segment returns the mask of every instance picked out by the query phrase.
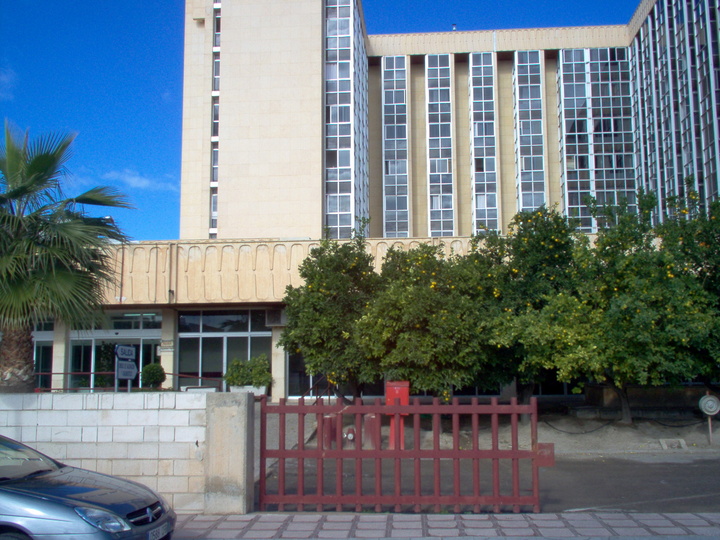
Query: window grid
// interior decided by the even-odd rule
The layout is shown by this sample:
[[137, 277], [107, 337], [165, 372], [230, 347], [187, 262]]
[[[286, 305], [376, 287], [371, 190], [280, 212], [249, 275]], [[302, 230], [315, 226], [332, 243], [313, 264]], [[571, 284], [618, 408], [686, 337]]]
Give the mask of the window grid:
[[383, 181], [383, 221], [385, 237], [409, 237], [408, 151], [407, 90], [407, 59], [404, 55], [383, 58]]
[[518, 199], [518, 211], [534, 210], [545, 204], [545, 171], [542, 97], [542, 70], [540, 51], [516, 51], [513, 75], [514, 82], [513, 87], [515, 95], [516, 178]]
[[474, 232], [478, 233], [487, 230], [498, 230], [498, 199], [496, 157], [496, 133], [494, 103], [494, 91], [495, 69], [493, 54], [487, 52], [470, 54], [470, 84], [472, 144], [473, 198]]
[[560, 117], [561, 129], [562, 182], [567, 216], [579, 219], [580, 228], [587, 232], [596, 231], [598, 224], [593, 218], [587, 205], [587, 197], [595, 198], [600, 205], [616, 205], [622, 201], [635, 204], [635, 135], [631, 102], [631, 96], [629, 51], [624, 48], [604, 48], [600, 49], [577, 49], [561, 51], [558, 73], [558, 80], [561, 103]]
[[453, 122], [452, 115], [452, 84], [451, 55], [447, 54], [426, 55], [427, 113], [428, 141], [428, 179], [430, 236], [454, 236], [454, 186], [452, 143]]
[[699, 192], [701, 204], [705, 204], [718, 196], [718, 161], [720, 157], [720, 143], [718, 139], [718, 105], [720, 101], [717, 0], [699, 0], [693, 3], [663, 0], [655, 3], [633, 43], [633, 60], [636, 65], [637, 97], [633, 104], [639, 126], [643, 127], [636, 139], [644, 143], [637, 145], [639, 156], [637, 174], [644, 188], [658, 194], [660, 219], [668, 210], [663, 204], [669, 197], [685, 195], [685, 182], [690, 180], [693, 188]]
[[517, 176], [518, 211], [534, 210], [545, 204], [545, 144], [543, 140], [542, 81], [542, 65], [540, 61], [540, 51], [515, 51], [515, 64], [513, 72], [515, 99], [515, 148]]
[[325, 129], [325, 223], [326, 233], [329, 238], [349, 238], [352, 233], [356, 191], [353, 176], [353, 170], [355, 166], [354, 146], [355, 133], [354, 118], [357, 112], [353, 102], [354, 95], [353, 80], [353, 13], [351, 0], [325, 0], [325, 104], [326, 108]]
[[211, 191], [209, 204], [210, 209], [208, 238], [213, 238], [216, 234], [218, 219], [217, 207], [218, 203], [217, 196], [217, 184], [219, 177], [219, 147], [220, 99], [219, 95], [220, 85], [220, 51], [221, 25], [221, 5], [218, 1], [213, 6], [213, 54], [211, 89], [212, 94], [211, 103], [211, 169], [210, 173]]
[[365, 47], [363, 20], [359, 2], [352, 1], [353, 11], [353, 70], [352, 74], [353, 80], [354, 120], [354, 169], [353, 173], [354, 181], [354, 194], [353, 227], [356, 227], [355, 219], [365, 219], [369, 217], [369, 184], [368, 161], [368, 70], [367, 53]]

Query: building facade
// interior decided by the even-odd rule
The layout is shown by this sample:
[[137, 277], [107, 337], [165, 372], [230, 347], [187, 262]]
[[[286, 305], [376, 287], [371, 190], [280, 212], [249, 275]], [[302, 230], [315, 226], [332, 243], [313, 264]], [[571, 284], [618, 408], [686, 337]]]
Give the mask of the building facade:
[[[118, 249], [119, 284], [108, 296], [108, 328], [80, 333], [49, 327], [37, 330], [38, 362], [55, 373], [97, 372], [102, 341], [132, 340], [143, 362], [160, 359], [180, 386], [202, 385], [205, 377], [218, 378], [230, 360], [264, 352], [273, 357], [274, 397], [302, 394], [312, 384], [300, 366], [275, 347], [281, 327], [284, 286], [297, 281], [297, 265], [320, 237], [347, 238], [362, 224], [378, 257], [388, 245], [446, 241], [462, 250], [471, 236], [486, 229], [503, 231], [516, 212], [554, 205], [579, 221], [583, 231], [594, 232], [598, 225], [586, 207], [588, 196], [602, 204], [633, 203], [639, 187], [658, 193], [658, 220], [668, 211], [667, 202], [691, 186], [705, 204], [718, 197], [720, 66], [717, 0], [644, 0], [627, 25], [367, 36], [360, 0], [186, 0], [181, 217], [179, 242], [131, 244]], [[78, 375], [53, 375], [41, 383], [55, 387], [75, 386]], [[94, 373], [85, 383], [96, 387]]]

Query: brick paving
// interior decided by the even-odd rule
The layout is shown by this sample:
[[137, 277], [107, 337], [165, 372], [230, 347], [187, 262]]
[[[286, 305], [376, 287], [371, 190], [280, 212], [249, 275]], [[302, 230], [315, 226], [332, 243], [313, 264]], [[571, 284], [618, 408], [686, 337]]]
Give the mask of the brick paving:
[[282, 513], [217, 516], [205, 515], [180, 515], [174, 540], [270, 539], [396, 539], [517, 538], [544, 538], [548, 539], [581, 538], [591, 539], [660, 537], [669, 538], [720, 538], [720, 513], [687, 513], [568, 512], [553, 514], [444, 514]]

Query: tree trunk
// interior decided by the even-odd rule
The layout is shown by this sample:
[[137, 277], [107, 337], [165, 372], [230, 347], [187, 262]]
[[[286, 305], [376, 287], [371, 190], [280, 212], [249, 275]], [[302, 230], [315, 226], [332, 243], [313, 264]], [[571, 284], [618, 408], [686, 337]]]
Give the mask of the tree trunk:
[[523, 383], [516, 381], [516, 391], [519, 402], [524, 405], [529, 404], [533, 394], [535, 386], [535, 382]]
[[2, 331], [2, 339], [0, 343], [0, 393], [16, 393], [33, 392], [35, 388], [33, 355], [34, 347], [32, 335], [32, 327], [16, 328], [4, 327]]
[[[520, 404], [525, 405], [529, 404], [534, 392], [535, 384], [534, 382], [526, 383], [522, 383], [518, 380], [516, 380], [516, 393]], [[521, 425], [528, 425], [530, 422], [530, 414], [521, 414]]]
[[629, 399], [626, 385], [619, 386], [614, 383], [611, 383], [611, 386], [616, 393], [620, 402], [621, 408], [621, 418], [620, 423], [625, 424], [632, 424], [633, 422], [631, 411], [629, 403]]

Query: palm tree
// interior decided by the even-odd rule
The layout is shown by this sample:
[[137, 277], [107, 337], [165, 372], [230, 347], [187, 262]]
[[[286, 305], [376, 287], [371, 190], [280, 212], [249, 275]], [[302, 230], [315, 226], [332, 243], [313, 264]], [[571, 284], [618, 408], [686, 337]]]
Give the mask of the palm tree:
[[74, 134], [49, 134], [30, 141], [27, 132], [19, 135], [6, 120], [4, 147], [0, 146], [0, 333], [0, 392], [32, 391], [34, 387], [32, 331], [36, 323], [52, 318], [72, 325], [86, 323], [99, 313], [104, 285], [113, 276], [108, 249], [113, 242], [126, 240], [125, 236], [110, 217], [91, 217], [86, 214], [85, 207], [131, 208], [126, 198], [116, 190], [106, 187], [96, 187], [76, 197], [64, 198], [61, 182], [66, 174], [65, 164], [70, 157]]

